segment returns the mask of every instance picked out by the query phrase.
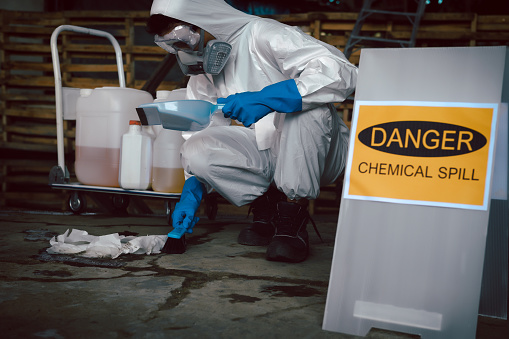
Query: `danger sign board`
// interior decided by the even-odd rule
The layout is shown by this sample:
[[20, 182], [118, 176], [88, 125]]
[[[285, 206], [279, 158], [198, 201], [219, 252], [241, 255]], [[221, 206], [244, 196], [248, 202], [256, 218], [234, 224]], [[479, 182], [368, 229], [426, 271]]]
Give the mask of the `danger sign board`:
[[430, 102], [387, 102], [357, 101], [354, 108], [354, 118], [352, 122], [349, 157], [345, 177], [345, 198], [356, 199], [486, 210], [488, 199], [494, 145], [497, 104], [448, 103]]

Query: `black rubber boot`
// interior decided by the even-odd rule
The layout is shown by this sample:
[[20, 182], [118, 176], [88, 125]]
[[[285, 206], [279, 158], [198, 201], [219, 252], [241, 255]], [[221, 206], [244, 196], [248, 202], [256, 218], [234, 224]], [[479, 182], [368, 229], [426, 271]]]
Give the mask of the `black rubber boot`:
[[241, 231], [238, 237], [238, 243], [240, 244], [252, 246], [264, 246], [268, 245], [275, 232], [275, 227], [273, 221], [276, 210], [277, 201], [286, 200], [286, 196], [275, 188], [271, 186], [266, 193], [253, 201], [251, 207], [253, 214], [253, 223], [251, 224]]
[[276, 232], [267, 249], [266, 256], [267, 260], [274, 261], [292, 262], [294, 263], [303, 261], [307, 258], [309, 251], [309, 237], [306, 228], [309, 218], [307, 207], [294, 203], [284, 201], [277, 203], [276, 215], [275, 220]]

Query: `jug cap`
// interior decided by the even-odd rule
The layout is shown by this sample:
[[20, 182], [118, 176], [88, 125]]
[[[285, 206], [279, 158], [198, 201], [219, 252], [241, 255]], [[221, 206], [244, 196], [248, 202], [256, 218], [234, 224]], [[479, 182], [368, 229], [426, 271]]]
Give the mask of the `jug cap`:
[[129, 125], [140, 125], [141, 127], [141, 122], [137, 120], [130, 120], [129, 123]]
[[167, 99], [168, 99], [169, 95], [170, 95], [171, 91], [167, 90], [160, 90], [156, 91], [156, 99], [162, 100]]

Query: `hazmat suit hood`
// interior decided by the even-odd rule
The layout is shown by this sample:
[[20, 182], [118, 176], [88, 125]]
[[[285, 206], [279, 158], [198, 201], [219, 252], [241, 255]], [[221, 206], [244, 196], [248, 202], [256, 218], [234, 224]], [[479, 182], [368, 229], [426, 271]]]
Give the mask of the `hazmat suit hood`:
[[211, 34], [218, 40], [228, 42], [244, 25], [258, 17], [244, 13], [232, 7], [222, 0], [154, 0], [151, 8], [150, 15], [160, 14], [198, 26]]

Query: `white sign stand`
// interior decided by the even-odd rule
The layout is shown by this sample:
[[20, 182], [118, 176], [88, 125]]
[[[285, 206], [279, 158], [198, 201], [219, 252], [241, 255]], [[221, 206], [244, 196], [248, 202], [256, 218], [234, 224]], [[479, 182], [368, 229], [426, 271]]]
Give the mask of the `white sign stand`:
[[[475, 338], [489, 214], [489, 203], [486, 210], [352, 199], [342, 199], [323, 326], [325, 330], [363, 336], [373, 327], [420, 335], [424, 338]], [[356, 101], [401, 101], [459, 103], [498, 104], [502, 101], [502, 91], [506, 58], [506, 47], [466, 47], [453, 48], [364, 49], [361, 54], [359, 78], [356, 93]], [[353, 135], [351, 144], [356, 141]]]

